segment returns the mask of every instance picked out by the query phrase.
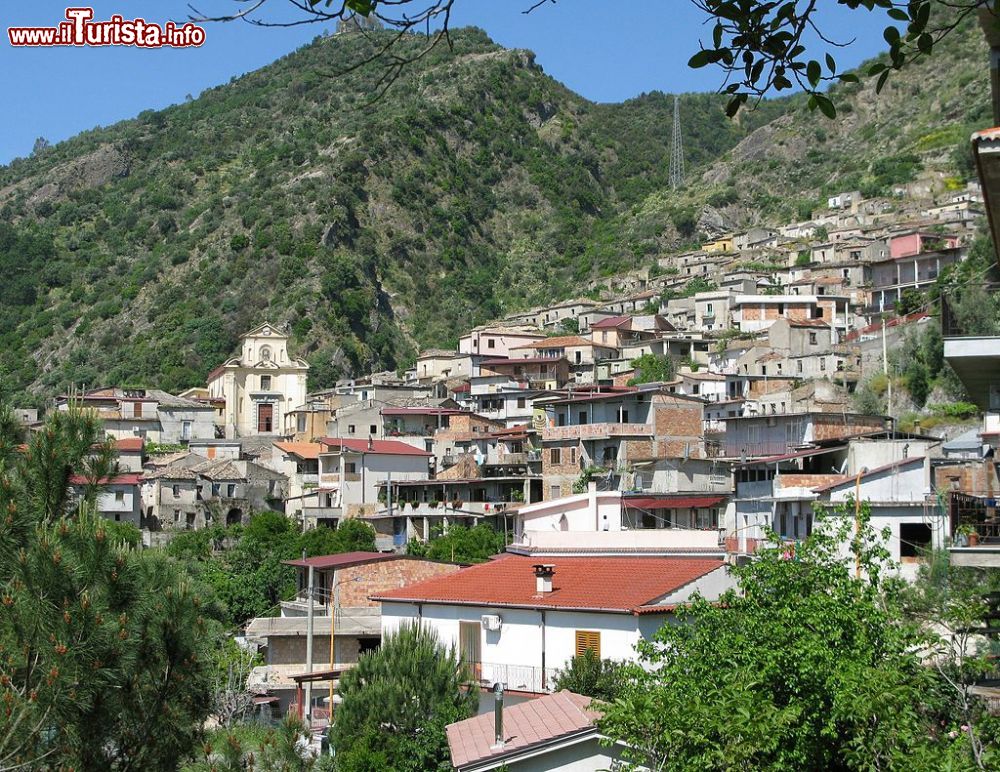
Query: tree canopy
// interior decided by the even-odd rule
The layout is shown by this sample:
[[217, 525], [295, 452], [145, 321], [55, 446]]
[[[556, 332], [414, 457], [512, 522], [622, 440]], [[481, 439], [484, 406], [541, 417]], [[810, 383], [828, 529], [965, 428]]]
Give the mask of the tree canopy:
[[[92, 500], [100, 486], [89, 481], [82, 496], [72, 495], [68, 476], [94, 471], [95, 457], [106, 461], [99, 422], [90, 414], [73, 411], [53, 414], [23, 452], [0, 455], [0, 581], [0, 767], [94, 770], [174, 769], [178, 759], [191, 751], [211, 706], [207, 644], [216, 626], [215, 610], [182, 568], [167, 556], [114, 537], [119, 532], [95, 513]], [[0, 431], [11, 424], [0, 407]], [[0, 438], [0, 450], [10, 443]]]
[[[863, 506], [861, 536], [854, 536], [853, 505], [819, 517], [815, 531], [790, 554], [786, 546], [769, 547], [748, 565], [733, 568], [740, 586], [712, 604], [700, 599], [677, 613], [682, 624], [666, 624], [651, 641], [640, 644], [641, 665], [630, 668], [622, 695], [608, 709], [600, 726], [608, 737], [626, 742], [631, 761], [659, 770], [765, 769], [772, 770], [948, 769], [989, 768], [998, 761], [995, 748], [972, 752], [986, 728], [974, 729], [954, 707], [955, 691], [923, 659], [937, 642], [932, 632], [904, 614], [901, 581], [888, 572], [887, 554], [868, 524], [867, 505]], [[862, 570], [841, 550], [844, 543], [851, 544]]]
[[451, 767], [445, 729], [446, 725], [472, 716], [478, 700], [478, 690], [464, 688], [471, 680], [471, 673], [454, 648], [445, 647], [433, 631], [418, 624], [407, 624], [384, 637], [380, 650], [360, 656], [358, 664], [342, 676], [338, 692], [344, 701], [335, 711], [331, 735], [339, 772], [369, 772], [375, 769], [390, 769], [408, 772], [451, 771]]

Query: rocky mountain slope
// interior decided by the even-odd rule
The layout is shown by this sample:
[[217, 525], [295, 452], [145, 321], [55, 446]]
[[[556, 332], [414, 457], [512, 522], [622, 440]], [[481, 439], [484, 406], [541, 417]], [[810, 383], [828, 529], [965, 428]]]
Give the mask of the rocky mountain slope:
[[[593, 105], [544, 74], [529, 52], [501, 49], [476, 29], [458, 31], [453, 52], [441, 48], [409, 69], [384, 97], [372, 103], [377, 72], [332, 77], [368, 43], [359, 35], [330, 36], [187, 103], [83, 134], [0, 171], [0, 397], [36, 401], [71, 384], [154, 384], [171, 391], [196, 384], [233, 349], [238, 334], [264, 318], [291, 325], [293, 349], [312, 363], [311, 387], [327, 386], [340, 376], [404, 364], [419, 345], [449, 345], [459, 331], [514, 309], [572, 294], [593, 279], [641, 267], [699, 237], [699, 230], [766, 217], [871, 173], [872, 153], [907, 154], [916, 143], [919, 167], [948, 160], [958, 130], [971, 116], [924, 93], [906, 98], [907, 81], [899, 77], [892, 109], [867, 105], [863, 90], [849, 97], [855, 106], [833, 125], [802, 111], [799, 99], [771, 101], [733, 123], [714, 94], [683, 95], [683, 121], [690, 185], [678, 193], [666, 189], [673, 97], [655, 93], [618, 105]], [[962, 49], [946, 67], [962, 100], [985, 82], [985, 68]], [[865, 155], [849, 151], [854, 137], [866, 138]], [[882, 136], [893, 119], [896, 133]]]

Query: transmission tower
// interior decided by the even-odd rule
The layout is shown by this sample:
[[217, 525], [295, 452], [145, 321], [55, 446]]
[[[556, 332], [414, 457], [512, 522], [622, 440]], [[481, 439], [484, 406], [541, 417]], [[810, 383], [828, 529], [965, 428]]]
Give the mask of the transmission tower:
[[673, 124], [669, 172], [669, 181], [672, 188], [676, 190], [682, 186], [684, 174], [684, 160], [681, 131], [679, 101], [679, 96], [674, 96]]

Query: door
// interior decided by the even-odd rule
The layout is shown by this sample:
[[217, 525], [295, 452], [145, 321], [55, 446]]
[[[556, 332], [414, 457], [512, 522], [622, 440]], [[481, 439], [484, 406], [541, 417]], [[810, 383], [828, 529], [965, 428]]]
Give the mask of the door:
[[460, 621], [459, 626], [459, 646], [461, 655], [472, 671], [478, 681], [481, 677], [482, 672], [481, 651], [481, 623]]
[[271, 433], [273, 425], [273, 405], [270, 403], [262, 403], [258, 405], [258, 433]]

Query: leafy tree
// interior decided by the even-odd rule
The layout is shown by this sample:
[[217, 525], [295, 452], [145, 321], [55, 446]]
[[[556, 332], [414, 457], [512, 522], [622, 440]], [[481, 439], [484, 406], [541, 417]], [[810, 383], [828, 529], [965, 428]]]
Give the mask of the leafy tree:
[[433, 536], [426, 545], [414, 539], [409, 543], [407, 551], [410, 555], [451, 562], [468, 563], [482, 563], [506, 549], [506, 534], [497, 531], [485, 523], [480, 523], [470, 528], [462, 525], [451, 525], [446, 533]]
[[[971, 767], [973, 759], [968, 742], [947, 736], [951, 714], [937, 674], [922, 663], [920, 653], [935, 637], [904, 616], [900, 581], [890, 576], [886, 552], [868, 524], [868, 506], [862, 506], [862, 526], [855, 536], [853, 504], [817, 516], [815, 531], [796, 547], [793, 559], [783, 545], [764, 549], [752, 563], [732, 568], [740, 587], [713, 604], [700, 599], [678, 612], [680, 624], [666, 624], [651, 641], [640, 643], [641, 665], [630, 668], [623, 696], [609, 707], [600, 725], [608, 737], [627, 743], [629, 759], [653, 769], [672, 770], [751, 769], [942, 769]], [[851, 546], [846, 559], [841, 547], [845, 542]], [[861, 570], [856, 576], [855, 557]]]
[[622, 663], [609, 659], [602, 659], [592, 650], [588, 648], [583, 655], [573, 657], [567, 667], [559, 671], [555, 677], [555, 687], [560, 690], [565, 689], [607, 702], [614, 702], [623, 692], [626, 669]]
[[444, 726], [472, 715], [478, 702], [478, 690], [466, 688], [472, 674], [453, 647], [446, 649], [433, 631], [418, 624], [405, 624], [384, 638], [380, 650], [361, 656], [358, 664], [342, 677], [338, 691], [343, 701], [335, 713], [331, 739], [337, 755], [337, 768], [342, 772], [367, 772], [379, 768], [416, 772], [451, 769]]
[[630, 365], [636, 372], [635, 376], [628, 381], [628, 385], [637, 385], [647, 383], [656, 383], [670, 381], [676, 376], [676, 366], [670, 357], [651, 354], [645, 354], [635, 359], [631, 360]]

